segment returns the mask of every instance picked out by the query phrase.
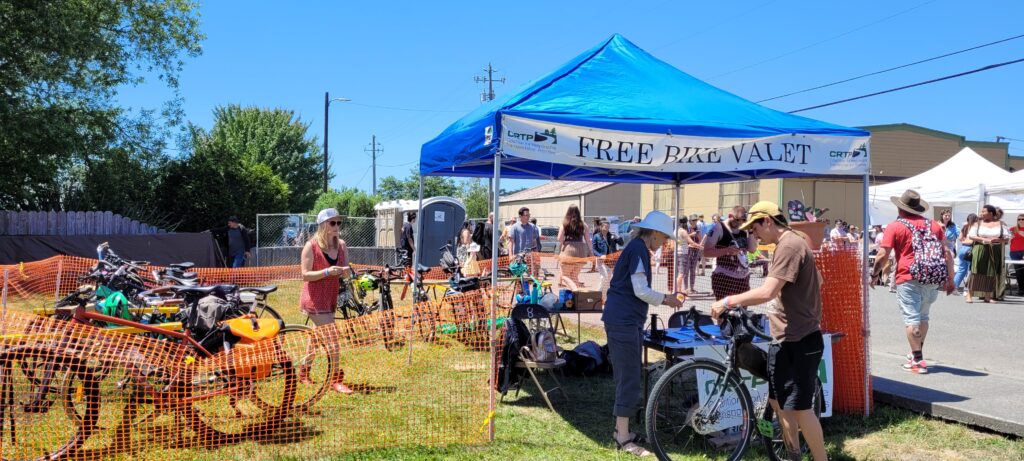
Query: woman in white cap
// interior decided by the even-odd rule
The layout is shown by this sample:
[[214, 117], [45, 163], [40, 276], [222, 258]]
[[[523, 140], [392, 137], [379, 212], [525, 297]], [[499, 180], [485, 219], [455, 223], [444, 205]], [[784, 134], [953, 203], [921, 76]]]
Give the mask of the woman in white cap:
[[[300, 308], [316, 326], [328, 325], [333, 329], [317, 336], [327, 339], [328, 345], [336, 370], [331, 378], [333, 391], [350, 395], [353, 391], [343, 383], [344, 373], [338, 361], [339, 335], [334, 323], [334, 312], [336, 308], [341, 276], [349, 269], [345, 242], [339, 238], [339, 229], [342, 219], [334, 208], [329, 208], [320, 211], [317, 216], [318, 227], [313, 237], [304, 246], [301, 255], [301, 267], [303, 283], [300, 299]], [[308, 367], [299, 366], [298, 371], [300, 384], [311, 384]]]
[[650, 452], [642, 447], [640, 436], [629, 431], [629, 417], [635, 415], [641, 403], [642, 385], [642, 333], [649, 305], [667, 305], [673, 307], [682, 307], [682, 301], [675, 296], [659, 293], [651, 288], [652, 273], [651, 252], [661, 247], [673, 233], [672, 219], [662, 212], [652, 211], [643, 220], [632, 225], [630, 241], [620, 255], [613, 272], [602, 317], [605, 327], [616, 389], [613, 413], [615, 417], [615, 431], [613, 436], [617, 449], [639, 456], [651, 456]]

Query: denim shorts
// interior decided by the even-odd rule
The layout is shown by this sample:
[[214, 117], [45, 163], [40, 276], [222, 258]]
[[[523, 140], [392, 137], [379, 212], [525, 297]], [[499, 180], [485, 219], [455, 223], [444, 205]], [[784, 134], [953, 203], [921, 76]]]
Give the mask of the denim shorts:
[[908, 325], [916, 325], [929, 320], [929, 316], [930, 308], [937, 298], [938, 294], [938, 287], [935, 285], [928, 285], [922, 284], [915, 280], [912, 280], [896, 285], [896, 294], [897, 300], [901, 308], [905, 324]]

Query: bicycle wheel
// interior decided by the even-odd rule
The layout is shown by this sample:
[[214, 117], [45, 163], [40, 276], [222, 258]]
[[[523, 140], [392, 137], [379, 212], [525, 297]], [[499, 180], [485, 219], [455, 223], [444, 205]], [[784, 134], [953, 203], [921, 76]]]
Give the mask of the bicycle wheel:
[[336, 326], [326, 326], [315, 329], [305, 325], [287, 324], [281, 330], [278, 336], [285, 352], [296, 370], [298, 382], [293, 406], [297, 412], [308, 412], [325, 394], [333, 381], [337, 351], [332, 354], [327, 344], [338, 345], [338, 330]]
[[399, 317], [393, 310], [383, 310], [379, 312], [378, 328], [381, 334], [381, 338], [385, 346], [386, 350], [391, 351], [400, 350], [405, 344], [405, 334], [397, 328]]
[[277, 340], [266, 340], [247, 346], [237, 346], [228, 353], [197, 361], [188, 381], [185, 400], [192, 403], [185, 406], [186, 419], [199, 436], [201, 442], [212, 444], [233, 443], [246, 438], [271, 436], [280, 425], [283, 419], [291, 413], [296, 391], [295, 369]]
[[274, 319], [280, 322], [284, 321], [283, 317], [276, 310], [270, 306], [264, 303], [259, 303], [255, 310], [255, 314], [257, 318], [263, 319], [267, 318]]
[[[763, 419], [758, 421], [758, 432], [765, 450], [772, 461], [784, 461], [788, 459], [787, 449], [784, 442], [781, 425], [777, 414], [769, 403], [766, 407], [764, 412]], [[821, 416], [824, 400], [823, 391], [820, 380], [815, 379], [815, 384], [816, 387], [812, 401], [812, 409], [819, 420]], [[802, 453], [809, 454], [809, 448], [801, 435], [800, 437], [800, 449]]]
[[662, 461], [689, 454], [714, 454], [730, 461], [739, 460], [747, 449], [753, 430], [753, 405], [748, 391], [740, 380], [737, 372], [728, 372], [720, 362], [704, 359], [698, 359], [675, 364], [656, 383], [648, 400], [646, 412], [646, 424], [648, 437], [653, 451]]
[[[95, 431], [100, 406], [99, 383], [80, 360], [68, 354], [55, 355], [52, 351], [37, 347], [21, 347], [4, 351], [0, 356], [0, 460], [6, 461], [23, 460], [44, 460], [66, 459], [72, 457]], [[76, 396], [82, 403], [82, 421], [77, 424], [63, 412], [55, 409], [61, 406], [52, 404], [60, 398], [59, 393], [37, 388], [22, 372], [20, 362], [27, 358], [52, 357], [62, 365], [53, 367], [52, 381], [55, 388], [66, 379], [67, 375], [73, 375], [83, 384], [76, 388]], [[40, 405], [31, 401], [40, 397], [47, 400], [46, 404]]]

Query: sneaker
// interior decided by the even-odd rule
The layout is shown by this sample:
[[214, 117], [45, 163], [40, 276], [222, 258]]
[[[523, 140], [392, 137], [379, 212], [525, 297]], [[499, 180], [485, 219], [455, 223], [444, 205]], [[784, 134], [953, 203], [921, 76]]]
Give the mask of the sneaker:
[[913, 359], [913, 355], [908, 353], [907, 359], [907, 363], [903, 364], [902, 367], [905, 371], [918, 374], [927, 374], [928, 372], [927, 365], [925, 360], [915, 361]]
[[342, 394], [349, 395], [355, 392], [350, 388], [341, 382], [334, 382], [331, 387], [334, 391]]

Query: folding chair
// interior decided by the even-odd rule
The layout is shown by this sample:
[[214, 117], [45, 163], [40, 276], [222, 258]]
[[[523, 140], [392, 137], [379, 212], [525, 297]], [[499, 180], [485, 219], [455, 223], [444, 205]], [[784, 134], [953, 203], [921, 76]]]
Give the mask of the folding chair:
[[[526, 345], [520, 348], [514, 367], [524, 369], [538, 389], [549, 408], [554, 412], [553, 405], [548, 395], [557, 390], [568, 400], [568, 396], [554, 372], [556, 370], [560, 372], [567, 362], [559, 357], [550, 362], [536, 362], [534, 353], [529, 345], [531, 339], [527, 338]], [[531, 338], [539, 331], [546, 329], [554, 335], [554, 330], [550, 314], [547, 309], [542, 306], [534, 304], [518, 304], [511, 310], [510, 317], [522, 321], [527, 327]], [[547, 370], [549, 375], [556, 385], [546, 390], [537, 376], [542, 370]], [[516, 386], [516, 398], [521, 388], [524, 380], [520, 379]], [[558, 356], [563, 351], [558, 347]]]

